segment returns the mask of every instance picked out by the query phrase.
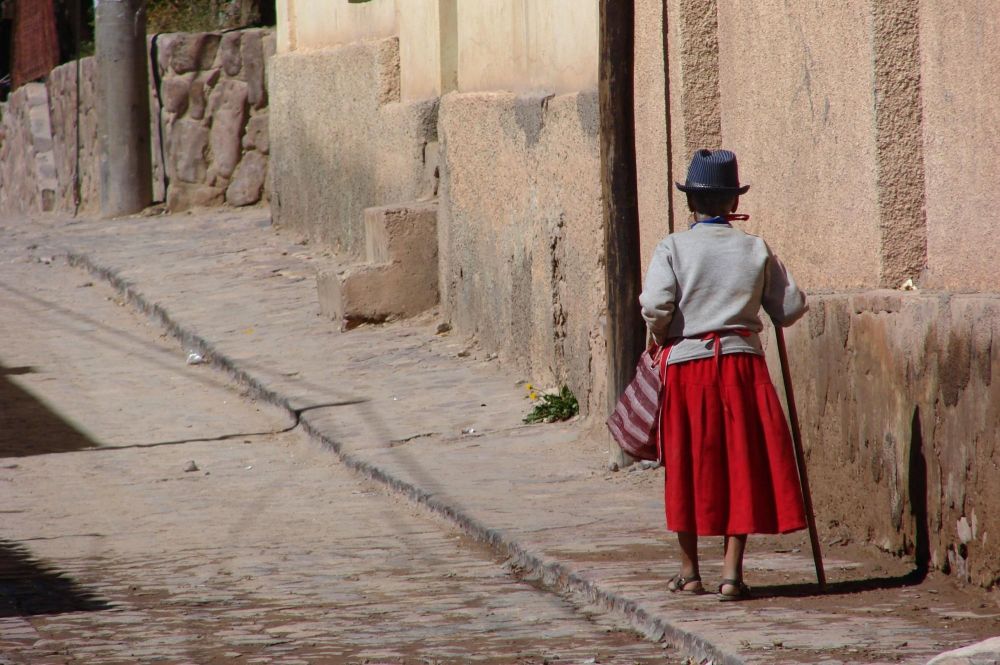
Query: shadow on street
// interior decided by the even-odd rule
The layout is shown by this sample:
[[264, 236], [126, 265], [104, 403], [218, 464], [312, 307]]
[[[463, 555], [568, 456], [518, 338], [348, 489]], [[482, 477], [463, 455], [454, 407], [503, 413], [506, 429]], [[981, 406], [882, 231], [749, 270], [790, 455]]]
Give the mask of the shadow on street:
[[0, 364], [0, 457], [22, 457], [41, 454], [71, 452], [93, 447], [97, 444], [53, 411], [42, 401], [13, 381], [10, 377], [33, 373], [32, 367], [6, 367]]
[[21, 545], [0, 539], [0, 618], [95, 611], [111, 610], [111, 605], [81, 587], [72, 578], [33, 558], [29, 551]]

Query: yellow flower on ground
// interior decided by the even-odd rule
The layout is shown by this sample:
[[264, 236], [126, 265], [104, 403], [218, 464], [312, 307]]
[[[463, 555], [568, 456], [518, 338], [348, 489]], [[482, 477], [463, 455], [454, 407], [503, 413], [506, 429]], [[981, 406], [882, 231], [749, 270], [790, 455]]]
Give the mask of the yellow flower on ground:
[[533, 401], [537, 399], [537, 394], [534, 392], [530, 392], [529, 395], [529, 399], [533, 400]]

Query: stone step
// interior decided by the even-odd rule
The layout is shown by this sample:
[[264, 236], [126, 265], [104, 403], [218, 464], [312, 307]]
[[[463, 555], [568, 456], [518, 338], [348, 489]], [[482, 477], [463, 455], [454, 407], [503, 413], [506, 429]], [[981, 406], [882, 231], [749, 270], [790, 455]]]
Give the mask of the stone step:
[[364, 213], [365, 218], [367, 263], [321, 271], [317, 277], [317, 288], [321, 313], [339, 323], [341, 330], [348, 330], [364, 323], [375, 323], [414, 316], [436, 305], [438, 301], [437, 218], [437, 201], [428, 201], [397, 205], [367, 208]]

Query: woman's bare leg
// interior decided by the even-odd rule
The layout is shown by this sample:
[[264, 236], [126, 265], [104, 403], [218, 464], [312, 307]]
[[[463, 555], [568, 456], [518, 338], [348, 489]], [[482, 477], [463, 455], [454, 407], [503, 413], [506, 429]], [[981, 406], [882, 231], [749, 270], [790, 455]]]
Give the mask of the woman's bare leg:
[[[725, 550], [723, 566], [723, 578], [741, 581], [743, 580], [743, 558], [748, 535], [734, 535], [725, 537]], [[729, 594], [738, 593], [738, 590], [732, 585], [724, 584], [720, 591], [724, 594]]]
[[667, 586], [672, 591], [701, 591], [703, 587], [699, 579], [691, 580], [693, 578], [699, 578], [699, 567], [697, 546], [698, 542], [698, 534], [691, 532], [678, 532], [677, 536], [681, 551], [681, 567], [679, 576], [690, 581], [681, 588], [672, 581], [673, 586]]

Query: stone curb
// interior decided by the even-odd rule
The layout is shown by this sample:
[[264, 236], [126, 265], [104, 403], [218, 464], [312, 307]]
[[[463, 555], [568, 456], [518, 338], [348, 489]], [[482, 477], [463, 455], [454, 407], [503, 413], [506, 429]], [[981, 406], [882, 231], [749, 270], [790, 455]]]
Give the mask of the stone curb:
[[679, 628], [663, 617], [652, 614], [640, 606], [638, 602], [583, 578], [564, 563], [543, 558], [540, 554], [530, 551], [501, 531], [491, 528], [417, 486], [401, 480], [378, 466], [359, 459], [345, 451], [339, 442], [327, 435], [285, 397], [267, 387], [231, 359], [216, 350], [213, 344], [176, 322], [165, 308], [146, 299], [134, 284], [123, 278], [112, 268], [98, 265], [85, 254], [68, 251], [66, 260], [70, 266], [82, 269], [111, 285], [132, 308], [150, 318], [188, 349], [198, 352], [209, 365], [225, 372], [252, 397], [286, 411], [296, 421], [289, 429], [299, 426], [312, 438], [333, 451], [346, 466], [364, 477], [380, 482], [410, 500], [449, 520], [471, 536], [507, 559], [507, 564], [524, 571], [522, 578], [531, 581], [552, 592], [570, 593], [586, 602], [623, 618], [636, 630], [652, 641], [665, 641], [698, 662], [714, 665], [745, 665], [745, 661], [737, 655], [726, 652], [702, 636]]

